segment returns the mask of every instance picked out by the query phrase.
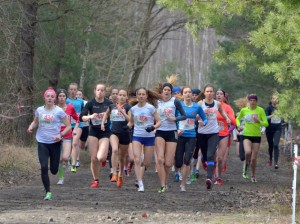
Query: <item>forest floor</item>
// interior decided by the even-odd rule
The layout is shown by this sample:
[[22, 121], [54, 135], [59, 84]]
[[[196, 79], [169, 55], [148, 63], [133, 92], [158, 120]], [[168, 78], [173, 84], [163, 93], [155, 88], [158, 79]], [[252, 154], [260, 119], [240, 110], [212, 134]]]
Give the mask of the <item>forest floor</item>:
[[[293, 171], [289, 156], [282, 155], [279, 170], [266, 166], [267, 158], [266, 148], [260, 151], [257, 168], [257, 181], [256, 185], [242, 178], [242, 164], [235, 155], [233, 146], [230, 150], [227, 172], [223, 174], [223, 186], [214, 185], [211, 191], [206, 189], [204, 171], [200, 171], [200, 179], [187, 186], [187, 192], [180, 192], [178, 183], [174, 182], [174, 173], [170, 173], [168, 185], [170, 189], [165, 193], [158, 193], [159, 185], [159, 180], [154, 168], [154, 163], [146, 173], [144, 181], [145, 187], [145, 193], [138, 192], [133, 183], [135, 179], [133, 171], [126, 179], [122, 188], [117, 188], [115, 184], [110, 182], [108, 177], [109, 171], [108, 165], [101, 169], [100, 188], [92, 190], [89, 186], [92, 179], [89, 167], [88, 160], [79, 167], [77, 173], [68, 172], [65, 176], [65, 184], [60, 186], [56, 185], [57, 177], [50, 175], [53, 200], [49, 201], [43, 201], [44, 193], [39, 173], [30, 181], [24, 181], [20, 184], [0, 185], [0, 223], [186, 223], [229, 223], [276, 223], [291, 223], [291, 191]], [[297, 218], [300, 218], [298, 207], [297, 212]]]

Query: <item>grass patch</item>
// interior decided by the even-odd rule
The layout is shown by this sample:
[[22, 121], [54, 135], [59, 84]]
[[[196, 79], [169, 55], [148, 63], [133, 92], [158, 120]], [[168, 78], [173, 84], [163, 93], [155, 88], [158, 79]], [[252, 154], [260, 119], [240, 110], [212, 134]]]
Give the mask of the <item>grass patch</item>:
[[39, 168], [40, 168], [37, 156], [37, 152], [36, 148], [30, 147], [32, 148], [19, 147], [11, 145], [0, 145], [1, 156], [0, 159], [0, 185], [13, 184], [17, 184], [23, 181], [28, 181], [35, 177], [39, 174]]

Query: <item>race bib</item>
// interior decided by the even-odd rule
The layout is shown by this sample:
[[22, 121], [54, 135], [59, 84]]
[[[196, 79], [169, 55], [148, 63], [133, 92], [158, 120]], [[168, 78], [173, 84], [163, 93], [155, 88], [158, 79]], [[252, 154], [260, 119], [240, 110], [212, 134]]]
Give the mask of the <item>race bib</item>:
[[179, 129], [182, 130], [191, 130], [195, 128], [195, 120], [193, 119], [185, 119], [187, 120], [179, 121]]
[[245, 115], [245, 122], [248, 123], [255, 123], [254, 118], [258, 115], [254, 114], [249, 114]]
[[[126, 120], [124, 116], [121, 112], [116, 109], [114, 109], [111, 111], [110, 120], [113, 121], [124, 121]], [[124, 112], [124, 109], [123, 110]]]
[[39, 118], [41, 126], [49, 126], [53, 124], [54, 117], [52, 116], [54, 115], [45, 114], [41, 114], [40, 116], [40, 120]]
[[147, 126], [148, 122], [148, 117], [143, 115], [141, 115], [133, 117], [136, 119], [134, 119], [135, 121], [135, 125], [138, 126]]
[[281, 118], [277, 117], [279, 116], [274, 115], [271, 119], [271, 123], [276, 124], [282, 123], [281, 122]]
[[98, 115], [94, 117], [96, 118], [92, 118], [91, 121], [93, 125], [101, 125], [104, 115], [104, 113], [98, 113], [100, 114], [96, 114]]
[[217, 117], [217, 111], [213, 108], [209, 108], [205, 110], [205, 114], [206, 114], [208, 120], [215, 120]]
[[219, 122], [218, 120], [218, 123], [219, 131], [223, 131], [224, 129], [224, 123], [223, 122]]
[[172, 116], [172, 109], [170, 108], [160, 108], [158, 111], [159, 116], [161, 120], [166, 120], [167, 118]]

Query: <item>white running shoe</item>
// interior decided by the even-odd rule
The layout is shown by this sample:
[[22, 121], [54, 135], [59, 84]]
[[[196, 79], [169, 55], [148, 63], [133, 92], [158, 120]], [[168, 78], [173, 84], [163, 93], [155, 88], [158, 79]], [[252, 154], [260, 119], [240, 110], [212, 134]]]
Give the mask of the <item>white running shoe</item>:
[[144, 192], [144, 186], [142, 184], [140, 187], [139, 185], [138, 192]]
[[64, 183], [64, 179], [59, 179], [59, 182], [58, 180], [57, 185], [63, 185]]
[[187, 177], [186, 182], [186, 184], [190, 185], [192, 183], [190, 177]]
[[177, 172], [179, 173], [179, 179], [181, 182], [182, 178], [182, 173], [181, 172]]
[[181, 192], [185, 192], [186, 190], [185, 186], [184, 185], [180, 185], [180, 190]]
[[80, 167], [80, 161], [78, 159], [75, 164], [76, 167]]

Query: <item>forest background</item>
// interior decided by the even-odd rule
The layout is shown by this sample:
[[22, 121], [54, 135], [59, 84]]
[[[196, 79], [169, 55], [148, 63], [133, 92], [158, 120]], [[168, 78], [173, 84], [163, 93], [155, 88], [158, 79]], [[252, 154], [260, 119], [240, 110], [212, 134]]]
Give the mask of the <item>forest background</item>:
[[0, 105], [1, 143], [11, 142], [26, 146], [32, 143], [33, 138], [25, 132], [32, 119], [34, 109], [42, 103], [42, 94], [47, 87], [60, 88], [67, 88], [69, 83], [74, 82], [78, 83], [86, 96], [90, 99], [93, 95], [93, 87], [98, 81], [109, 86], [123, 87], [132, 90], [139, 86], [151, 88], [159, 82], [164, 82], [167, 75], [178, 74], [178, 84], [202, 89], [205, 84], [211, 83], [229, 93], [230, 102], [234, 106], [233, 101], [250, 93], [257, 93], [261, 107], [266, 107], [272, 94], [277, 93], [280, 100], [279, 115], [296, 124], [300, 122], [299, 103], [300, 56], [299, 52], [300, 22], [300, 3], [296, 1], [271, 0], [261, 1], [246, 1], [220, 0], [214, 1], [188, 0], [33, 0], [0, 0], [0, 7], [0, 48], [1, 96]]

